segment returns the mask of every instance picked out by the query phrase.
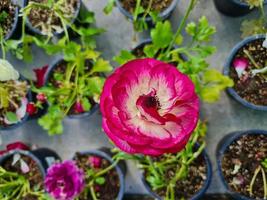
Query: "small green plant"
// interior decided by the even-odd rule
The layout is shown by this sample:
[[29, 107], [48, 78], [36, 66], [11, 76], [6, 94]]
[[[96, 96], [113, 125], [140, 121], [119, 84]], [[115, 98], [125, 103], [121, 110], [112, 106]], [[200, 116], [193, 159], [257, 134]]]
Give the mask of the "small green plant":
[[[96, 28], [88, 26], [95, 21], [93, 13], [85, 9], [82, 9], [77, 19], [79, 25], [73, 24], [75, 10], [70, 7], [65, 0], [53, 1], [55, 0], [50, 0], [47, 2], [39, 3], [31, 1], [29, 3], [26, 7], [21, 10], [22, 19], [22, 35], [21, 39], [17, 40], [9, 40], [4, 43], [6, 51], [11, 51], [18, 59], [22, 59], [26, 61], [31, 61], [33, 57], [31, 51], [31, 44], [35, 44], [40, 47], [44, 49], [49, 55], [59, 53], [61, 49], [58, 49], [58, 43], [62, 43], [64, 39], [65, 44], [70, 43], [69, 32], [68, 28], [75, 33], [79, 37], [81, 42], [83, 46], [93, 48], [95, 47], [95, 40], [91, 37], [104, 31], [101, 29]], [[37, 27], [41, 27], [41, 31], [43, 35], [37, 35], [33, 36], [26, 33], [26, 20], [30, 14], [33, 9], [43, 9], [48, 10], [50, 14], [48, 22], [40, 22]], [[48, 23], [55, 16], [59, 18], [60, 22], [60, 26], [55, 26]], [[63, 31], [63, 40], [58, 41], [53, 37], [55, 33], [59, 33]]]
[[[149, 2], [147, 6], [145, 8], [142, 4], [142, 0], [136, 0], [135, 4], [135, 8], [133, 12], [132, 11], [133, 19], [134, 30], [138, 32], [141, 32], [148, 29], [148, 25], [146, 19], [147, 17], [151, 17], [151, 19], [155, 22], [160, 20], [158, 11], [153, 10], [152, 8], [153, 0], [149, 0]], [[104, 13], [109, 14], [112, 10], [115, 4], [115, 0], [109, 0], [108, 4], [107, 5], [104, 9]]]
[[60, 70], [55, 69], [52, 73], [47, 85], [38, 89], [33, 86], [33, 90], [38, 93], [45, 95], [48, 101], [49, 105], [48, 113], [39, 119], [39, 124], [52, 135], [57, 134], [61, 134], [63, 131], [62, 121], [65, 116], [72, 113], [77, 114], [89, 111], [94, 104], [98, 103], [100, 95], [105, 79], [101, 74], [113, 70], [109, 63], [101, 58], [99, 53], [90, 49], [82, 49], [82, 47], [76, 43], [70, 42], [68, 46], [62, 47], [64, 54], [64, 59], [60, 65], [64, 68]]
[[264, 9], [264, 0], [246, 0], [246, 3], [249, 5], [251, 9], [255, 7], [259, 9], [260, 13], [260, 15], [258, 18], [249, 20], [244, 20], [241, 25], [242, 38], [243, 38], [256, 34], [265, 34], [267, 31], [267, 24], [266, 17]]
[[[227, 87], [233, 86], [233, 81], [223, 75], [215, 69], [209, 69], [209, 65], [206, 59], [213, 54], [216, 50], [215, 46], [211, 46], [206, 42], [210, 41], [212, 36], [216, 31], [215, 27], [210, 26], [206, 17], [201, 17], [198, 23], [191, 22], [185, 26], [187, 18], [193, 9], [197, 1], [198, 0], [192, 0], [189, 6], [185, 16], [182, 20], [176, 32], [174, 34], [171, 28], [171, 23], [168, 21], [156, 23], [156, 27], [151, 32], [151, 44], [146, 44], [143, 49], [143, 55], [140, 57], [146, 57], [155, 58], [176, 65], [179, 70], [189, 76], [194, 83], [198, 94], [205, 102], [214, 102], [218, 100], [220, 96], [220, 91], [224, 90]], [[113, 59], [120, 64], [123, 64], [137, 57], [133, 52], [123, 50], [120, 54]], [[182, 33], [183, 28], [185, 27], [186, 32], [191, 38], [190, 44], [184, 44]], [[175, 45], [180, 45], [176, 49]]]
[[23, 175], [19, 174], [15, 172], [11, 172], [6, 170], [2, 167], [0, 165], [0, 199], [5, 200], [21, 200], [25, 198], [27, 196], [33, 196], [39, 199], [40, 200], [52, 200], [45, 194], [44, 190], [40, 189], [40, 186], [35, 185], [34, 189], [31, 188], [29, 180]]

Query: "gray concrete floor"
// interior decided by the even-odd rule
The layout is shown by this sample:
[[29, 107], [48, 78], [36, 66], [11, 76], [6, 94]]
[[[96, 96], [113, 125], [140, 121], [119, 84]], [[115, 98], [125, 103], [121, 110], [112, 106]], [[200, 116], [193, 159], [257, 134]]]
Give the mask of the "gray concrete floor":
[[[64, 124], [65, 130], [63, 136], [50, 137], [38, 125], [36, 121], [29, 121], [21, 127], [13, 131], [1, 132], [3, 143], [0, 147], [3, 148], [5, 144], [18, 140], [34, 144], [36, 144], [41, 147], [49, 147], [55, 150], [61, 155], [63, 159], [70, 159], [76, 151], [94, 149], [103, 146], [111, 146], [107, 138], [101, 128], [101, 117], [100, 112], [96, 112], [93, 116], [79, 120], [75, 120], [65, 119]], [[267, 129], [267, 113], [250, 110], [240, 105], [223, 93], [220, 101], [213, 105], [205, 104], [202, 105], [202, 110], [205, 117], [209, 122], [209, 128], [207, 136], [207, 149], [213, 164], [213, 181], [207, 193], [217, 193], [225, 191], [221, 183], [218, 179], [215, 155], [216, 146], [222, 137], [230, 132], [238, 130], [259, 129]], [[96, 13], [96, 22], [97, 26], [105, 28], [107, 31], [97, 38], [98, 45], [98, 49], [103, 52], [105, 58], [110, 60], [114, 56], [122, 49], [130, 49], [139, 42], [132, 42], [133, 32], [131, 23], [127, 21], [116, 7], [112, 14], [107, 16], [101, 12], [107, 0], [84, 0], [87, 6]], [[206, 15], [210, 22], [217, 27], [217, 33], [214, 38], [213, 44], [218, 48], [218, 52], [210, 58], [211, 67], [215, 68], [221, 71], [226, 60], [233, 46], [241, 40], [239, 31], [241, 22], [244, 18], [250, 18], [257, 15], [257, 12], [253, 12], [245, 17], [238, 18], [232, 18], [224, 16], [217, 12], [213, 4], [213, 0], [200, 0], [196, 8], [190, 18], [190, 20], [198, 20], [200, 16]], [[12, 62], [21, 73], [28, 77], [33, 75], [31, 69], [51, 62], [53, 58], [44, 55], [42, 51], [36, 50], [34, 63], [26, 64], [11, 58]], [[138, 172], [133, 163], [128, 162], [128, 171], [126, 183], [126, 192], [135, 193], [146, 193], [139, 178]], [[171, 18], [174, 28], [177, 27], [178, 23], [186, 8], [189, 0], [181, 0]], [[138, 36], [138, 41], [143, 39], [149, 37], [148, 32]]]

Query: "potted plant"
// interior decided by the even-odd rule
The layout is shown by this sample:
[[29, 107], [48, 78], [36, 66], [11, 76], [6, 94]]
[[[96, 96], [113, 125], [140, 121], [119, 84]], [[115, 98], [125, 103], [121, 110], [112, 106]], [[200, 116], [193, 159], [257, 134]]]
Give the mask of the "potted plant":
[[[47, 149], [43, 149], [31, 150], [24, 144], [20, 142], [16, 142], [7, 146], [7, 150], [1, 155], [0, 160], [0, 183], [1, 189], [0, 198], [2, 199], [13, 200], [17, 199], [24, 200], [36, 199], [45, 200], [49, 200], [48, 196], [44, 193], [44, 185], [43, 181], [45, 176], [45, 172], [48, 166], [54, 162], [59, 158], [57, 154], [51, 150]], [[46, 162], [46, 167], [42, 164]]]
[[[114, 159], [136, 160], [144, 172], [144, 179], [145, 186], [154, 198], [161, 199], [160, 198], [173, 200], [179, 198], [198, 198], [203, 195], [208, 187], [211, 177], [211, 168], [208, 158], [204, 152], [205, 144], [203, 138], [206, 132], [206, 127], [205, 123], [198, 122], [199, 104], [199, 100], [193, 83], [187, 75], [181, 73], [172, 65], [154, 59], [146, 58], [144, 59], [136, 59], [128, 62], [118, 69], [109, 77], [105, 83], [100, 102], [101, 111], [103, 116], [103, 128], [105, 132], [112, 141], [118, 148], [126, 153], [118, 151]], [[189, 188], [189, 184], [193, 187], [192, 192]]]
[[235, 199], [249, 200], [256, 199], [267, 199], [267, 182], [266, 178], [267, 168], [267, 132], [262, 130], [249, 130], [247, 131], [238, 131], [228, 135], [218, 147], [217, 154], [217, 161], [219, 174], [222, 181], [225, 186], [231, 194]]
[[65, 0], [55, 1], [53, 0], [48, 3], [44, 0], [24, 0], [24, 13], [27, 17], [26, 22], [27, 27], [35, 34], [44, 35], [51, 37], [54, 35], [61, 35], [65, 30], [65, 34], [67, 34], [67, 30], [74, 22], [77, 18], [80, 11], [81, 5], [81, 0]]
[[175, 9], [178, 2], [178, 0], [157, 1], [153, 0], [132, 0], [128, 1], [122, 0], [109, 0], [108, 4], [107, 5], [104, 10], [104, 12], [108, 14], [112, 11], [114, 5], [118, 5], [117, 6], [122, 13], [129, 19], [133, 22], [135, 31], [139, 31], [140, 32], [149, 28], [149, 26], [153, 25], [154, 22], [158, 20], [164, 20], [168, 18], [174, 10]]
[[[75, 154], [73, 161], [69, 160], [61, 163], [56, 164], [49, 169], [45, 181], [46, 189], [51, 196], [55, 199], [60, 199], [64, 198], [68, 199], [87, 200], [98, 200], [96, 199], [106, 200], [115, 199], [122, 200], [124, 192], [124, 173], [117, 161], [113, 161], [109, 155], [102, 151], [89, 151], [87, 152], [80, 152]], [[60, 189], [59, 193], [59, 189], [55, 186], [59, 184], [64, 185]]]
[[0, 59], [0, 91], [1, 89], [0, 96], [0, 129], [5, 130], [15, 128], [17, 127], [27, 120], [28, 116], [27, 112], [27, 105], [31, 100], [31, 93], [29, 90], [29, 86], [26, 80], [22, 77], [19, 74], [7, 60]]
[[2, 0], [0, 6], [0, 39], [1, 37], [0, 41], [3, 40], [7, 40], [14, 37], [15, 35], [16, 30], [18, 22], [18, 14], [19, 10], [17, 6], [12, 1], [8, 0]]
[[[18, 59], [22, 59], [25, 61], [32, 61], [31, 45], [34, 44], [44, 49], [48, 55], [53, 55], [62, 51], [59, 46], [63, 44], [67, 45], [70, 41], [72, 35], [78, 36], [84, 47], [95, 47], [95, 43], [91, 36], [103, 32], [103, 29], [94, 28], [89, 26], [94, 22], [94, 14], [83, 7], [80, 0], [62, 0], [56, 1], [52, 0], [47, 3], [47, 1], [25, 0], [24, 5], [25, 7], [21, 9], [22, 21], [22, 37], [18, 40], [10, 40], [5, 43], [5, 47], [6, 51], [11, 51]], [[30, 29], [33, 34], [26, 33], [26, 25]]]
[[267, 1], [263, 0], [228, 0], [222, 1], [218, 0], [214, 0], [214, 3], [215, 5], [218, 10], [219, 11], [224, 14], [227, 15], [235, 17], [241, 16], [249, 13], [255, 7], [259, 7], [264, 1], [264, 3]]
[[47, 114], [41, 117], [38, 122], [44, 129], [48, 131], [50, 135], [59, 134], [63, 134], [63, 127], [62, 122], [65, 116], [68, 116], [72, 118], [81, 117], [91, 115], [96, 110], [100, 95], [105, 79], [103, 73], [111, 71], [112, 68], [107, 61], [99, 57], [99, 53], [93, 50], [88, 49], [84, 49], [79, 45], [73, 42], [68, 44], [70, 45], [64, 47], [64, 57], [58, 60], [50, 66], [45, 76], [45, 86], [39, 88], [33, 87], [33, 91], [39, 94], [41, 103], [47, 100], [49, 106]]
[[263, 35], [255, 35], [257, 36], [252, 36], [245, 39], [234, 47], [226, 63], [224, 70], [224, 74], [232, 78], [234, 82], [234, 87], [227, 89], [228, 93], [236, 100], [243, 105], [251, 109], [267, 111], [267, 104], [266, 100], [267, 94], [266, 87], [267, 83], [266, 74], [267, 68], [266, 70], [265, 62], [266, 60], [265, 55], [267, 51], [266, 47], [265, 36]]

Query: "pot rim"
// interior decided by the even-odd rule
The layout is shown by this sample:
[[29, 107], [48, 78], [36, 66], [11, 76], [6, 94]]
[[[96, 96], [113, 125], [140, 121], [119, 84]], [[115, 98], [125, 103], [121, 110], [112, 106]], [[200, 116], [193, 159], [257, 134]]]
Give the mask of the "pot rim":
[[18, 5], [14, 5], [15, 7], [15, 11], [14, 22], [12, 23], [12, 27], [10, 31], [9, 30], [8, 34], [5, 35], [4, 40], [9, 40], [13, 35], [18, 25], [19, 17], [19, 10]]
[[[235, 45], [232, 50], [229, 56], [228, 57], [223, 69], [223, 74], [226, 76], [230, 77], [230, 70], [232, 62], [236, 54], [242, 47], [251, 42], [255, 40], [261, 39], [265, 39], [266, 36], [264, 35], [255, 35], [246, 38]], [[267, 111], [267, 106], [256, 105], [240, 97], [236, 91], [233, 87], [226, 89], [227, 93], [231, 96], [238, 102], [242, 104], [244, 106], [251, 109], [263, 111]]]
[[42, 164], [41, 165], [41, 161], [30, 151], [15, 149], [16, 150], [12, 150], [7, 152], [0, 156], [0, 167], [4, 161], [12, 156], [17, 153], [23, 155], [30, 157], [37, 165], [42, 175], [43, 181], [45, 177], [45, 174], [46, 176], [45, 170]]

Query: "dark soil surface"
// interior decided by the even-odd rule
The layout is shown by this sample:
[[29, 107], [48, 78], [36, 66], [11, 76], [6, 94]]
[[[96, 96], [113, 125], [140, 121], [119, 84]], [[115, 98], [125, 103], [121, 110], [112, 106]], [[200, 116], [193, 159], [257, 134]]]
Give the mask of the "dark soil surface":
[[[258, 74], [253, 77], [250, 73], [251, 69], [255, 69], [254, 65], [250, 62], [249, 67], [246, 71], [247, 73], [240, 78], [238, 76], [234, 68], [234, 67], [230, 67], [230, 76], [234, 81], [235, 83], [234, 88], [238, 95], [247, 101], [257, 105], [267, 106], [267, 74]], [[236, 58], [243, 57], [247, 58], [246, 53], [245, 55], [244, 50], [247, 50], [254, 59], [259, 66], [265, 67], [267, 63], [266, 64], [267, 58], [267, 48], [262, 47], [263, 39], [259, 39], [245, 45], [242, 49], [241, 48], [238, 52], [235, 57]], [[232, 63], [231, 66], [232, 66], [234, 65]]]
[[[203, 156], [199, 156], [191, 165], [189, 169], [188, 176], [186, 179], [179, 181], [176, 183], [175, 192], [175, 199], [179, 200], [182, 199], [186, 199], [184, 200], [190, 199], [197, 193], [201, 190], [207, 178], [207, 168], [204, 157]], [[166, 178], [170, 179], [174, 177], [177, 167], [170, 169], [166, 175]], [[164, 188], [157, 191], [156, 192], [157, 194], [163, 198], [166, 194], [166, 188]], [[159, 158], [156, 159], [160, 159], [160, 156]]]
[[[103, 200], [115, 200], [117, 197], [119, 193], [120, 185], [119, 177], [115, 169], [114, 168], [104, 175], [105, 181], [106, 182], [102, 185], [95, 185], [95, 190], [97, 194], [98, 199]], [[86, 172], [87, 170], [91, 168], [91, 166], [88, 160], [90, 156], [84, 155], [82, 155], [77, 153], [74, 159], [79, 167], [84, 171]], [[101, 166], [99, 169], [95, 169], [97, 174], [97, 172], [102, 170], [110, 166], [110, 162], [104, 159], [102, 159]], [[92, 200], [92, 198], [89, 191], [88, 196], [82, 196], [86, 194], [82, 193], [78, 198], [80, 200]]]
[[[55, 66], [51, 73], [52, 74], [56, 73], [59, 74], [64, 74], [67, 67], [67, 62], [63, 61], [59, 63], [58, 63], [56, 67]], [[52, 75], [49, 80], [49, 84], [50, 82], [54, 87], [59, 88], [62, 86], [62, 82], [57, 80], [56, 81]], [[85, 71], [86, 70], [90, 71], [92, 65], [90, 61], [87, 61], [85, 65], [86, 67]], [[68, 115], [77, 115], [82, 113], [76, 113], [73, 106], [73, 108], [69, 111]], [[92, 107], [97, 104], [96, 103], [93, 99], [94, 98], [88, 98], [92, 106], [91, 108], [94, 108]], [[74, 74], [76, 73], [73, 73], [71, 79], [71, 80], [73, 83], [75, 78]]]
[[[262, 161], [267, 157], [267, 135], [246, 135], [235, 141], [229, 146], [224, 155], [222, 161], [222, 171], [224, 175], [225, 179], [229, 186], [231, 190], [246, 196], [250, 197], [249, 189], [250, 183], [253, 177], [255, 170], [260, 166]], [[263, 199], [264, 194], [262, 173], [259, 173], [256, 179], [255, 184], [253, 188], [253, 194], [252, 199]], [[264, 171], [267, 173], [267, 170]]]
[[[152, 6], [151, 10], [154, 11], [161, 12], [165, 10], [171, 4], [173, 0], [153, 0]], [[123, 4], [122, 5], [128, 12], [133, 13], [136, 7], [137, 0], [121, 0], [119, 1]], [[142, 0], [141, 2], [141, 6], [146, 9], [147, 9], [149, 4], [150, 0]]]
[[[0, 17], [0, 27], [1, 27], [3, 31], [3, 35], [6, 36], [11, 30], [13, 26], [15, 19], [15, 12], [16, 6], [12, 4], [11, 0], [1, 0], [0, 3], [0, 14], [1, 16], [7, 14], [7, 16], [5, 17]], [[6, 14], [3, 14], [4, 13]]]
[[[5, 127], [11, 126], [7, 124], [6, 124], [4, 120], [5, 116], [5, 115], [7, 112], [11, 112], [15, 113], [17, 109], [14, 104], [10, 103], [9, 104], [9, 108], [7, 109], [0, 108], [0, 126]], [[21, 98], [24, 98], [20, 96], [19, 98], [17, 95], [17, 93], [13, 92], [11, 93], [14, 94], [12, 100], [14, 102], [19, 106], [21, 106]], [[7, 83], [13, 85], [15, 84], [13, 80], [6, 82]], [[27, 91], [24, 91], [25, 95]], [[0, 83], [4, 83], [2, 82], [0, 82]], [[20, 92], [22, 92], [21, 90]], [[26, 82], [25, 83], [26, 85]]]
[[[21, 155], [21, 157], [28, 165], [31, 171], [25, 174], [22, 172], [20, 167], [20, 163], [18, 161], [13, 167], [12, 165], [13, 157], [10, 157], [10, 159], [8, 159], [3, 163], [2, 167], [8, 171], [15, 172], [24, 176], [30, 181], [30, 186], [33, 191], [36, 186], [39, 186], [40, 189], [44, 189], [43, 180], [42, 174], [36, 162], [29, 157], [24, 155]], [[22, 199], [25, 200], [38, 200], [38, 198], [34, 196], [30, 195], [27, 196]]]
[[[57, 17], [53, 10], [49, 9], [39, 8], [36, 8], [32, 9], [28, 17], [29, 20], [33, 27], [38, 29], [44, 34], [46, 34], [50, 27], [52, 27], [54, 33], [62, 32], [62, 23], [59, 17]], [[63, 9], [67, 17], [68, 16], [69, 17], [74, 15], [77, 8], [78, 2], [78, 0], [66, 0], [66, 4], [64, 5], [64, 9]], [[29, 2], [45, 3], [48, 1], [46, 0], [30, 0]], [[57, 28], [54, 27], [60, 27], [61, 31], [57, 31]]]

